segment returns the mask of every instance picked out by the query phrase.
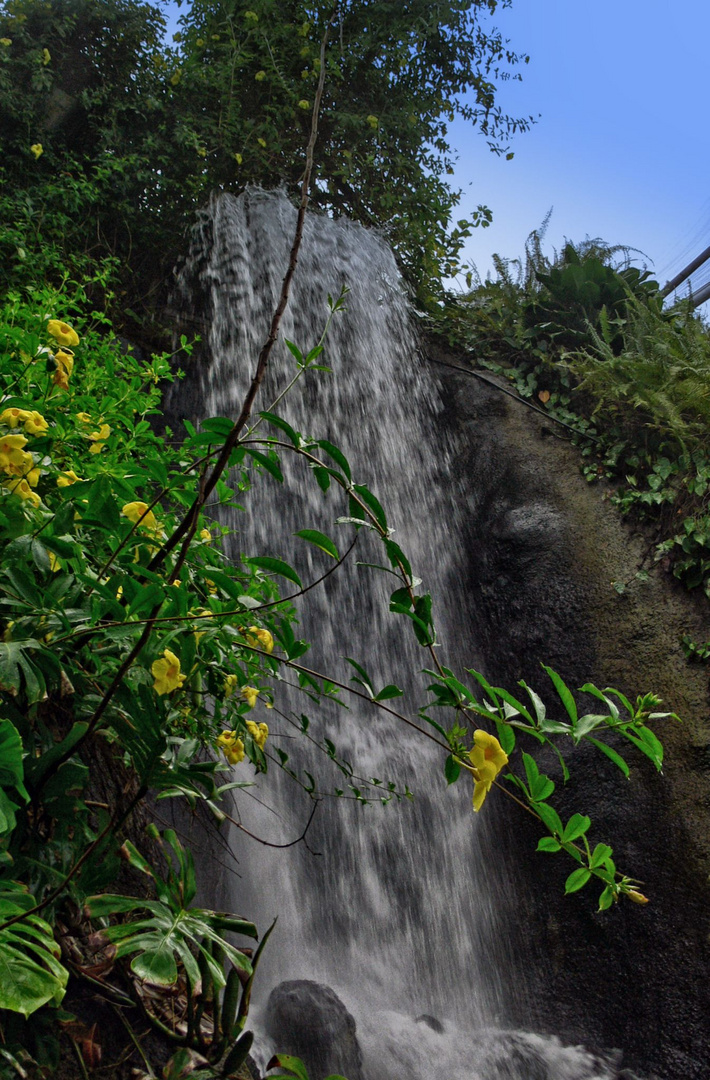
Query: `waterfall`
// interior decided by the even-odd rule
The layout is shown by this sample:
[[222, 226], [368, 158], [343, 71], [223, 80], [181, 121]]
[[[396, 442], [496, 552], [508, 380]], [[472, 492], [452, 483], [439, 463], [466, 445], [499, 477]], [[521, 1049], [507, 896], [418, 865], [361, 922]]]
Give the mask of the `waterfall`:
[[[307, 758], [287, 719], [307, 714], [315, 738], [328, 737], [360, 775], [394, 781], [401, 792], [408, 783], [415, 799], [379, 807], [331, 797], [320, 802], [305, 841], [281, 850], [263, 847], [236, 833], [229, 838], [240, 864], [231, 902], [263, 928], [279, 916], [257, 977], [256, 1020], [272, 985], [288, 979], [311, 979], [332, 987], [357, 1020], [365, 1080], [601, 1080], [618, 1076], [615, 1061], [533, 1035], [504, 1033], [507, 987], [519, 975], [497, 915], [504, 879], [494, 865], [495, 796], [480, 815], [472, 814], [470, 785], [463, 781], [446, 790], [441, 752], [424, 738], [354, 699], [346, 709], [313, 702], [277, 681], [274, 712], [253, 718], [270, 722], [270, 741], [318, 776], [324, 789], [348, 786], [324, 756]], [[392, 254], [381, 236], [350, 223], [309, 215], [292, 293], [257, 409], [268, 409], [296, 371], [283, 337], [306, 353], [320, 338], [328, 313], [327, 298], [348, 289], [344, 312], [335, 315], [321, 359], [332, 371], [307, 373], [277, 409], [298, 431], [336, 443], [349, 458], [356, 482], [367, 484], [384, 506], [395, 537], [432, 596], [442, 661], [455, 670], [485, 665], [475, 638], [475, 614], [466, 607], [462, 521], [476, 510], [476, 498], [456, 472], [457, 447], [442, 422], [442, 389], [419, 355], [410, 312]], [[189, 389], [178, 388], [167, 411], [198, 416], [235, 416], [251, 378], [288, 260], [296, 212], [284, 196], [250, 190], [239, 198], [217, 195], [200, 217], [189, 256], [178, 280], [177, 305], [203, 335], [198, 360], [190, 368]], [[304, 638], [314, 643], [305, 661], [347, 683], [352, 672], [342, 657], [353, 656], [380, 686], [394, 682], [406, 692], [400, 710], [415, 718], [431, 657], [416, 642], [406, 621], [387, 610], [395, 578], [356, 563], [381, 563], [382, 555], [362, 529], [350, 562], [297, 603]], [[289, 560], [308, 583], [327, 570], [327, 558], [292, 535], [300, 528], [320, 529], [345, 549], [352, 527], [332, 524], [348, 510], [338, 492], [323, 493], [299, 461], [284, 461], [285, 485], [261, 476], [228, 522], [234, 531], [231, 556], [266, 554]], [[311, 809], [306, 797], [273, 766], [255, 789], [239, 795], [238, 817], [249, 830], [272, 843], [285, 844], [301, 835]]]

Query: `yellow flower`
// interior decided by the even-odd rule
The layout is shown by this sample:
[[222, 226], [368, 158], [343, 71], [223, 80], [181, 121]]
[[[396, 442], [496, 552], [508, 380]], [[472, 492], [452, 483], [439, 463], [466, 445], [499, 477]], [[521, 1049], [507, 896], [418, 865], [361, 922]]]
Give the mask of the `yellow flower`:
[[266, 72], [263, 70], [259, 70], [255, 75], [255, 81], [263, 81], [266, 77]]
[[273, 650], [274, 646], [273, 638], [271, 634], [268, 630], [251, 625], [245, 635], [246, 640], [249, 645], [255, 648], [260, 648], [270, 654]]
[[50, 62], [51, 58], [51, 54], [47, 48], [43, 48], [42, 53], [42, 64], [45, 66]]
[[236, 731], [224, 730], [216, 741], [217, 746], [222, 750], [229, 764], [234, 765], [242, 761], [245, 755], [245, 751], [244, 744], [241, 738], [237, 737]]
[[49, 320], [47, 327], [47, 332], [58, 341], [60, 345], [70, 347], [75, 346], [79, 344], [79, 337], [76, 331], [65, 322], [58, 320]]
[[377, 129], [379, 125], [379, 121], [377, 117], [371, 114], [367, 116], [366, 121], [371, 128]]
[[181, 71], [177, 70], [170, 78], [170, 82], [174, 87], [180, 82], [181, 76]]
[[12, 39], [4, 37], [0, 39], [0, 43], [4, 46], [9, 47], [12, 43]]
[[162, 657], [154, 661], [151, 667], [151, 671], [155, 679], [153, 687], [161, 696], [181, 687], [186, 678], [180, 671], [180, 662], [178, 657], [168, 649], [165, 649]]
[[246, 21], [257, 23], [259, 20], [258, 15], [253, 11], [249, 10], [244, 13], [244, 17]]
[[239, 153], [235, 153], [234, 158], [237, 164], [241, 165], [243, 161], [243, 156]]
[[7, 408], [0, 415], [0, 423], [5, 424], [12, 429], [25, 422], [32, 415], [29, 411], [18, 408]]
[[224, 695], [226, 699], [232, 696], [236, 689], [238, 684], [237, 676], [234, 674], [228, 674], [225, 679], [224, 686]]
[[74, 357], [72, 353], [60, 348], [55, 354], [54, 358], [57, 366], [57, 370], [62, 370], [66, 372], [67, 377], [71, 377], [73, 371], [74, 361]]
[[92, 419], [88, 413], [84, 412], [80, 412], [76, 414], [76, 418], [83, 424], [89, 425], [93, 423]]
[[110, 426], [104, 423], [100, 425], [99, 430], [93, 432], [88, 436], [91, 441], [105, 440], [109, 437], [111, 430]]
[[199, 537], [204, 543], [209, 544], [212, 542], [212, 535], [208, 528], [204, 528], [200, 530]]
[[241, 690], [242, 695], [248, 703], [250, 707], [254, 707], [258, 696], [260, 694], [260, 690], [254, 687], [248, 686], [243, 686]]
[[82, 478], [78, 477], [73, 470], [66, 470], [60, 474], [56, 482], [58, 487], [65, 487], [70, 486], [77, 482], [80, 482]]
[[200, 38], [199, 37], [196, 41], [196, 45], [199, 49], [200, 48], [204, 47], [205, 43], [204, 39]]
[[32, 435], [41, 434], [48, 430], [49, 426], [47, 422], [39, 412], [33, 410], [32, 412], [27, 414], [24, 424], [24, 428], [27, 433]]
[[246, 723], [247, 730], [252, 737], [255, 744], [262, 750], [264, 746], [269, 733], [268, 726], [264, 723], [257, 723], [248, 720]]
[[121, 513], [125, 516], [133, 523], [154, 533], [160, 528], [153, 512], [149, 509], [148, 504], [142, 501], [137, 501], [126, 504], [122, 507]]
[[37, 160], [43, 153], [43, 148], [41, 143], [35, 143], [30, 146], [30, 150]]
[[310, 102], [305, 99], [300, 99], [298, 103], [299, 108], [306, 110], [310, 109]]
[[28, 440], [21, 434], [15, 435], [6, 435], [0, 437], [0, 455], [10, 455], [13, 451], [22, 449], [27, 444]]
[[0, 468], [8, 475], [23, 477], [28, 470], [34, 468], [34, 459], [32, 455], [19, 448], [4, 453], [0, 453]]
[[473, 803], [474, 811], [479, 812], [495, 779], [501, 770], [509, 761], [497, 738], [484, 730], [479, 729], [474, 732], [474, 745], [469, 754], [472, 763], [475, 782], [474, 786]]
[[36, 507], [39, 507], [41, 501], [37, 493], [33, 491], [25, 478], [20, 480], [9, 480], [3, 482], [3, 486], [10, 491], [10, 493], [18, 496], [24, 501], [28, 501]]
[[267, 144], [266, 142], [267, 141], [262, 138], [258, 138], [257, 140], [258, 144], [264, 148], [266, 148]]

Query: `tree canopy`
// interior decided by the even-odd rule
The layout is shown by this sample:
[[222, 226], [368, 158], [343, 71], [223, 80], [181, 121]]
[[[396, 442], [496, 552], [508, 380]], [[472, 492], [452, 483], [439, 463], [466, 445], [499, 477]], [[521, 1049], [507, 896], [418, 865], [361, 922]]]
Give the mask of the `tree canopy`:
[[[523, 60], [488, 23], [500, 0], [450, 0], [432, 5], [428, 0], [315, 0], [194, 0], [182, 14], [176, 42], [165, 43], [165, 17], [157, 6], [132, 0], [59, 0], [49, 5], [32, 0], [8, 0], [0, 8], [0, 93], [6, 126], [2, 164], [6, 220], [41, 225], [45, 252], [48, 231], [55, 237], [59, 265], [76, 265], [85, 255], [119, 258], [131, 305], [137, 306], [165, 280], [194, 211], [215, 188], [237, 193], [250, 183], [292, 188], [301, 178], [324, 29], [330, 23], [326, 79], [312, 189], [313, 204], [328, 212], [386, 228], [410, 282], [425, 295], [451, 271], [465, 234], [491, 216], [482, 205], [470, 219], [453, 220], [459, 194], [451, 185], [454, 157], [448, 127], [457, 114], [478, 129], [493, 150], [506, 153], [508, 137], [531, 122], [506, 116], [496, 103], [496, 85], [502, 79], [517, 78]], [[23, 276], [21, 264], [29, 254], [11, 228], [2, 245], [9, 276]]]

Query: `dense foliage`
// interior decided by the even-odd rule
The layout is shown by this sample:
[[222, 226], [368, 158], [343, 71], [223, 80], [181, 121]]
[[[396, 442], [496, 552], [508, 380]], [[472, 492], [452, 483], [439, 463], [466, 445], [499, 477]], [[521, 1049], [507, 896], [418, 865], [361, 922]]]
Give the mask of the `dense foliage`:
[[499, 0], [451, 0], [434, 6], [426, 0], [349, 0], [343, 3], [263, 0], [195, 0], [184, 13], [176, 46], [163, 43], [164, 21], [158, 8], [131, 0], [6, 0], [0, 15], [0, 97], [4, 116], [2, 218], [14, 224], [3, 238], [0, 253], [9, 281], [26, 281], [27, 261], [48, 263], [47, 270], [82, 267], [86, 258], [117, 257], [119, 278], [129, 304], [144, 321], [172, 268], [192, 213], [217, 186], [236, 193], [248, 183], [293, 188], [302, 174], [324, 26], [332, 20], [312, 200], [325, 210], [386, 227], [413, 285], [424, 300], [437, 292], [470, 228], [489, 219], [485, 208], [451, 228], [458, 195], [448, 182], [454, 156], [446, 132], [456, 113], [478, 128], [492, 146], [503, 153], [509, 133], [527, 128], [529, 121], [504, 116], [495, 101], [496, 80], [517, 76], [520, 58], [485, 21]]
[[591, 482], [606, 480], [613, 484], [612, 499], [624, 513], [646, 523], [652, 534], [651, 556], [690, 588], [701, 588], [710, 596], [710, 333], [686, 301], [664, 310], [660, 289], [648, 272], [631, 265], [628, 251], [592, 241], [576, 246], [568, 243], [559, 255], [547, 258], [541, 250], [544, 228], [530, 236], [524, 261], [497, 260], [497, 279], [480, 282], [464, 297], [453, 298], [437, 325], [474, 363], [507, 376], [524, 399], [567, 426], [583, 452], [585, 477]]

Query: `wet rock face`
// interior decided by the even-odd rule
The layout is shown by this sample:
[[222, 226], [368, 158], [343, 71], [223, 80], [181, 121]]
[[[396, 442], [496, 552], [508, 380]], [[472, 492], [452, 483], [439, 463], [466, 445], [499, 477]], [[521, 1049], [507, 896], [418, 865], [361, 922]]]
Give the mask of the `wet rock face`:
[[331, 988], [310, 980], [295, 980], [280, 983], [272, 992], [267, 1003], [266, 1032], [277, 1046], [278, 1051], [296, 1056], [303, 1060], [311, 1080], [322, 1080], [331, 1074], [340, 1074], [351, 1080], [362, 1080], [362, 1057], [356, 1034], [355, 1020]]

